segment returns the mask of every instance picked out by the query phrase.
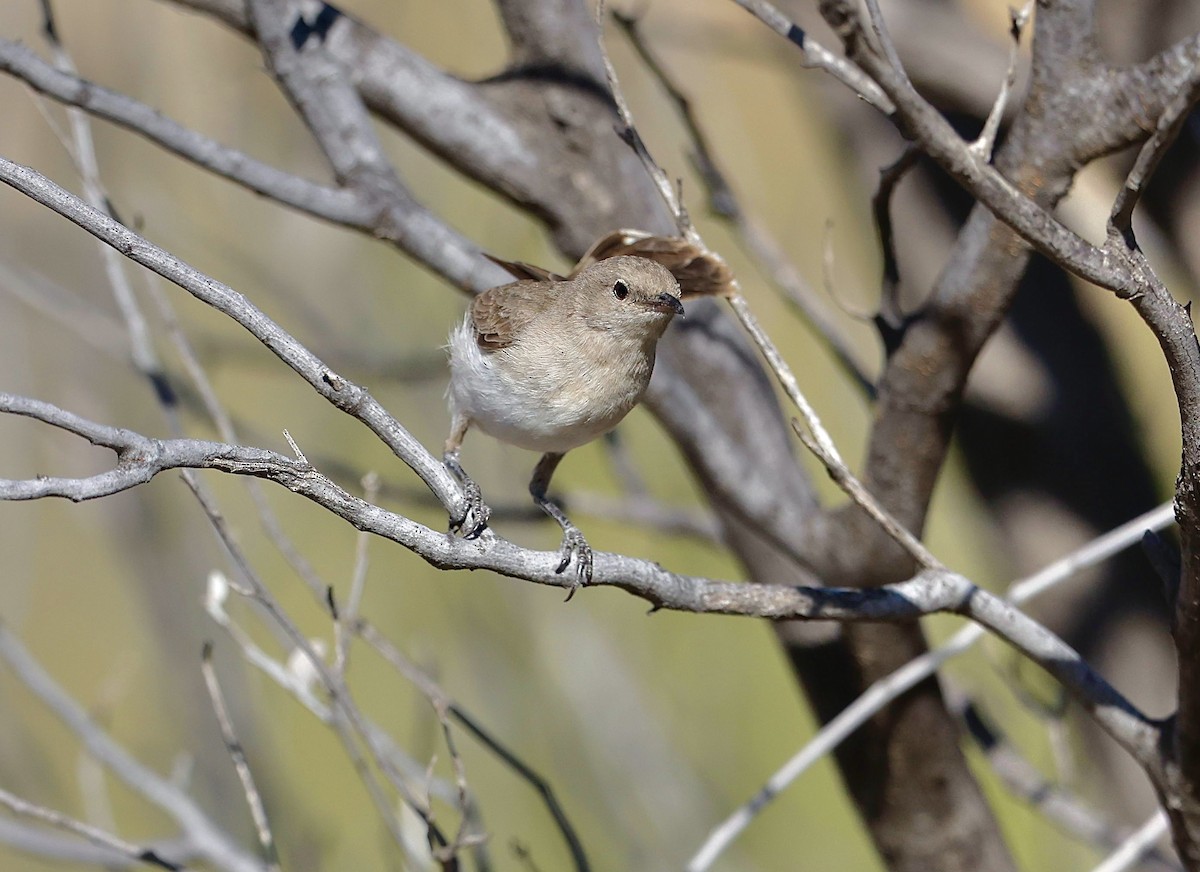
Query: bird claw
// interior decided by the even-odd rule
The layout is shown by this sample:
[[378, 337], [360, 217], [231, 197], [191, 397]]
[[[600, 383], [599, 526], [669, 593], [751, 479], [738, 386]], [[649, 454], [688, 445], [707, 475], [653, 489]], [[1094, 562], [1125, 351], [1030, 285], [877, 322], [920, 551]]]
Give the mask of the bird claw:
[[480, 489], [473, 480], [469, 479], [463, 483], [464, 496], [462, 512], [458, 517], [450, 516], [450, 532], [463, 533], [463, 539], [470, 540], [477, 539], [487, 527], [491, 512], [490, 508], [482, 501], [482, 495]]
[[491, 512], [490, 508], [483, 502], [480, 488], [462, 467], [458, 460], [457, 455], [448, 453], [444, 459], [446, 466], [460, 483], [463, 489], [463, 498], [461, 515], [451, 515], [449, 519], [449, 530], [453, 533], [464, 533], [463, 538], [469, 540], [478, 538], [487, 527]]
[[556, 574], [562, 574], [570, 564], [573, 555], [576, 559], [576, 570], [565, 601], [570, 601], [580, 587], [591, 582], [593, 575], [593, 552], [580, 530], [574, 526], [564, 527], [564, 534], [562, 544], [560, 549], [561, 559], [555, 570]]

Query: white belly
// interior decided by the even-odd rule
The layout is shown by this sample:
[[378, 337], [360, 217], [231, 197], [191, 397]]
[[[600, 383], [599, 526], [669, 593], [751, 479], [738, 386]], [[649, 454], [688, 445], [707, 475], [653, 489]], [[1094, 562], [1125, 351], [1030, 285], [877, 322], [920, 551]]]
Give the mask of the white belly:
[[452, 413], [466, 417], [478, 427], [499, 440], [533, 451], [562, 453], [587, 443], [615, 427], [638, 402], [648, 383], [653, 364], [653, 349], [619, 356], [624, 363], [615, 365], [612, 354], [599, 354], [592, 348], [531, 349], [518, 345], [485, 354], [477, 345], [469, 319], [451, 333], [449, 345], [451, 377], [448, 395]]

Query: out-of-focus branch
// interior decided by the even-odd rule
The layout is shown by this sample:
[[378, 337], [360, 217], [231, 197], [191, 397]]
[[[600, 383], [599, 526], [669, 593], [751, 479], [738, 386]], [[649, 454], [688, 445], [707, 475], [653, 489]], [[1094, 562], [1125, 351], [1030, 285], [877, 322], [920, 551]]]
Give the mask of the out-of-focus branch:
[[279, 202], [336, 223], [361, 226], [368, 215], [368, 208], [353, 192], [323, 186], [283, 171], [209, 138], [170, 119], [143, 103], [67, 72], [56, 69], [23, 44], [0, 38], [0, 70], [24, 82], [39, 93], [135, 132], [157, 145], [205, 169]]
[[387, 662], [416, 687], [432, 703], [460, 725], [536, 791], [542, 800], [563, 837], [577, 872], [588, 872], [591, 867], [579, 837], [550, 784], [480, 722], [455, 701], [426, 673], [418, 667], [374, 627], [365, 621], [358, 621], [353, 629]]
[[[405, 849], [409, 848], [409, 840], [400, 828], [391, 799], [384, 793], [375, 773], [368, 765], [357, 743], [347, 740], [352, 738], [346, 727], [344, 714], [335, 707], [341, 700], [318, 696], [313, 686], [319, 678], [314, 659], [304, 650], [294, 648], [284, 664], [265, 653], [231, 617], [225, 609], [225, 602], [232, 585], [221, 573], [210, 573], [205, 603], [206, 611], [217, 625], [227, 632], [247, 663], [267, 676], [337, 735], [393, 839]], [[389, 734], [368, 719], [364, 723], [367, 742], [373, 753], [386, 758], [388, 767], [415, 785], [421, 785], [428, 797], [451, 801], [455, 790], [441, 778], [430, 778], [427, 769], [400, 749]], [[319, 656], [322, 652], [315, 643], [309, 650]], [[253, 595], [247, 589], [243, 595]]]
[[[251, 600], [263, 610], [282, 633], [291, 649], [290, 664], [295, 664], [295, 672], [302, 672], [328, 695], [328, 724], [338, 738], [394, 840], [401, 848], [408, 849], [409, 841], [399, 822], [394, 802], [383, 792], [380, 775], [390, 783], [405, 806], [419, 818], [425, 829], [424, 835], [430, 849], [448, 844], [429, 808], [428, 792], [412, 786], [403, 766], [397, 766], [390, 739], [380, 742], [381, 733], [363, 715], [340, 673], [324, 664], [324, 645], [309, 639], [290, 617], [253, 568], [250, 561], [229, 530], [229, 526], [206, 493], [185, 479], [203, 509], [208, 520], [246, 582], [245, 587], [229, 585], [223, 589], [212, 575], [206, 605], [211, 616], [242, 644], [248, 660], [259, 661], [251, 652], [258, 650], [224, 613], [224, 597], [231, 588]], [[293, 683], [298, 697], [309, 695], [307, 683]], [[368, 764], [360, 744], [364, 745], [378, 771]], [[448, 862], [444, 872], [454, 872]], [[332, 590], [328, 600], [333, 610]], [[301, 455], [299, 463], [308, 466]]]
[[596, 85], [604, 79], [604, 68], [594, 64], [592, 48], [591, 16], [587, 4], [564, 0], [498, 0], [497, 5], [503, 26], [510, 42], [512, 75], [531, 74], [590, 77]]
[[[512, 190], [516, 178], [530, 178], [539, 171], [539, 164], [522, 132], [502, 106], [489, 98], [487, 90], [447, 74], [407, 47], [376, 32], [362, 22], [323, 3], [324, 12], [309, 16], [291, 15], [284, 22], [288, 28], [307, 27], [308, 38], [320, 43], [338, 62], [355, 71], [356, 81], [369, 108], [439, 153], [467, 163], [501, 190]], [[189, 8], [215, 18], [253, 41], [257, 36], [246, 0], [165, 0], [172, 5]], [[320, 19], [320, 30], [311, 28]]]
[[373, 196], [352, 188], [324, 186], [283, 171], [181, 125], [140, 102], [53, 67], [23, 45], [0, 39], [0, 69], [27, 83], [42, 94], [119, 125], [198, 166], [264, 196], [318, 218], [383, 237], [462, 288], [477, 291], [496, 283], [496, 268], [481, 257], [478, 246], [441, 221], [406, 192], [394, 199], [383, 223]]
[[278, 872], [280, 867], [274, 839], [262, 800], [256, 785], [243, 747], [237, 737], [224, 695], [212, 664], [212, 643], [206, 643], [202, 654], [202, 670], [224, 743], [235, 767], [254, 822], [260, 845], [266, 857], [267, 872]]
[[1143, 857], [1151, 853], [1155, 844], [1169, 832], [1169, 822], [1166, 814], [1159, 810], [1128, 837], [1102, 862], [1093, 868], [1092, 872], [1125, 872], [1135, 867]]
[[[972, 701], [966, 700], [962, 708], [962, 716], [968, 732], [986, 758], [993, 771], [1009, 791], [1033, 808], [1043, 817], [1084, 844], [1112, 852], [1121, 847], [1127, 837], [1126, 832], [1071, 792], [1047, 780], [980, 711]], [[1153, 861], [1153, 868], [1167, 872], [1179, 872], [1179, 867], [1157, 851], [1149, 850], [1144, 860]]]
[[[39, 827], [0, 817], [0, 843], [17, 851], [53, 862], [80, 864], [99, 867], [109, 870], [143, 869], [144, 865], [140, 860], [132, 859], [122, 852], [96, 846], [69, 835], [59, 835]], [[151, 843], [149, 847], [158, 855], [173, 858], [177, 863], [185, 864], [193, 861], [197, 855], [184, 841], [168, 841]]]
[[869, 103], [886, 114], [891, 114], [893, 108], [890, 99], [879, 89], [878, 85], [847, 59], [840, 58], [814, 40], [801, 28], [768, 2], [761, 0], [734, 0], [741, 6], [778, 34], [793, 43], [800, 51], [803, 65], [810, 68], [821, 69], [840, 81]]
[[[78, 821], [60, 812], [31, 803], [0, 788], [0, 805], [9, 810], [12, 814], [72, 833], [111, 853], [137, 863], [177, 872], [184, 867], [174, 862], [163, 858], [154, 849], [129, 843], [88, 824]], [[97, 862], [103, 857], [96, 857]]]
[[[705, 843], [690, 861], [689, 872], [699, 872], [708, 867], [749, 824], [755, 816], [810, 767], [833, 751], [873, 716], [924, 680], [935, 674], [949, 660], [964, 653], [985, 635], [985, 629], [976, 623], [959, 630], [950, 640], [912, 660], [890, 674], [877, 680], [856, 699], [823, 726], [812, 739], [773, 774], [756, 794], [713, 829]], [[1098, 564], [1134, 543], [1148, 530], [1161, 530], [1174, 521], [1172, 505], [1167, 503], [1122, 525], [1052, 563], [1037, 573], [1012, 583], [1004, 597], [1014, 605], [1019, 605], [1053, 588], [1082, 571]]]
[[264, 872], [262, 863], [244, 852], [178, 787], [141, 764], [96, 726], [80, 707], [40, 666], [4, 624], [0, 623], [0, 657], [27, 688], [37, 696], [81, 741], [90, 755], [106, 767], [134, 791], [164, 811], [179, 825], [192, 850], [219, 869], [235, 872]]

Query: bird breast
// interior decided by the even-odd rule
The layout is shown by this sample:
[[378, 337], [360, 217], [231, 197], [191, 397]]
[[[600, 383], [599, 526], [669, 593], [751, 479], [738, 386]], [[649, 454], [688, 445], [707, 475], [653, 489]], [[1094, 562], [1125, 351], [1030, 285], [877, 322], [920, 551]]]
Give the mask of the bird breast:
[[451, 335], [449, 344], [451, 379], [448, 395], [453, 411], [466, 416], [482, 430], [503, 441], [529, 450], [561, 453], [587, 443], [615, 427], [636, 404], [646, 389], [653, 369], [656, 336], [629, 341], [609, 331], [587, 331], [578, 342], [565, 343], [552, 337], [526, 336], [514, 344], [492, 352], [482, 352], [475, 340], [475, 331], [469, 316]]

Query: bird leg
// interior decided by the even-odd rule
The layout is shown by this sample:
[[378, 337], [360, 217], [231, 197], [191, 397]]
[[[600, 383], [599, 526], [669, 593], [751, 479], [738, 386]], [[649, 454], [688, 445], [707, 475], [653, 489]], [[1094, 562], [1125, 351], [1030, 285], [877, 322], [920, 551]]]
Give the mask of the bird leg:
[[569, 521], [560, 507], [546, 496], [551, 477], [564, 454], [550, 452], [543, 455], [535, 468], [529, 491], [536, 504], [559, 524], [563, 531], [563, 538], [560, 551], [561, 561], [555, 571], [560, 574], [568, 567], [573, 554], [576, 558], [576, 572], [567, 597], [568, 602], [580, 586], [591, 582], [593, 574], [593, 554], [590, 546], [579, 529]]
[[[443, 457], [443, 463], [463, 487], [464, 497], [462, 512], [457, 517], [452, 514], [449, 519], [449, 527], [451, 532], [465, 531], [464, 539], [475, 539], [487, 528], [491, 509], [483, 503], [480, 488], [466, 472], [459, 461], [459, 450], [469, 425], [469, 420], [455, 418], [450, 436], [447, 440]], [[468, 520], [472, 520], [468, 529]]]

